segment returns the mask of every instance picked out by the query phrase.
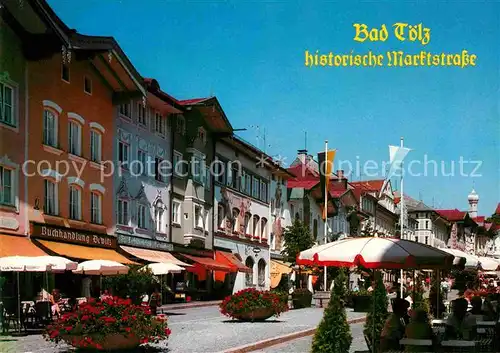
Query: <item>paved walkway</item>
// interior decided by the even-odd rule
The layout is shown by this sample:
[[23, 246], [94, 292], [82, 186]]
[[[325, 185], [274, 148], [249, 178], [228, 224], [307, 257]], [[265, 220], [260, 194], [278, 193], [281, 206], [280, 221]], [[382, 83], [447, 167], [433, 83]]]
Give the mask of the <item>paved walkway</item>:
[[[172, 335], [168, 341], [168, 350], [166, 341], [158, 347], [164, 352], [177, 353], [215, 353], [255, 342], [317, 327], [323, 315], [323, 309], [311, 308], [289, 311], [275, 320], [270, 320], [260, 323], [243, 323], [230, 320], [220, 314], [217, 306], [170, 310], [166, 310], [169, 320], [169, 325], [172, 331]], [[67, 346], [62, 344], [58, 346], [44, 341], [41, 335], [31, 335], [23, 337], [0, 336], [0, 352], [5, 353], [60, 353], [73, 351]], [[365, 313], [355, 313], [348, 311], [348, 319], [352, 319], [364, 317]]]

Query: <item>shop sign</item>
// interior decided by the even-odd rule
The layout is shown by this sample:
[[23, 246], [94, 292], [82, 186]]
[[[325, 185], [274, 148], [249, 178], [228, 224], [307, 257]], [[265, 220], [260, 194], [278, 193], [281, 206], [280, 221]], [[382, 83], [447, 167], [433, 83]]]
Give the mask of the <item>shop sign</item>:
[[106, 248], [116, 248], [116, 238], [105, 234], [100, 234], [83, 230], [63, 227], [51, 225], [35, 223], [32, 223], [32, 228], [31, 237], [39, 239], [44, 239], [54, 241], [69, 243]]
[[151, 239], [137, 237], [120, 234], [118, 234], [118, 243], [122, 245], [126, 245], [134, 247], [150, 249], [154, 250], [173, 251], [174, 248], [172, 243], [161, 242]]

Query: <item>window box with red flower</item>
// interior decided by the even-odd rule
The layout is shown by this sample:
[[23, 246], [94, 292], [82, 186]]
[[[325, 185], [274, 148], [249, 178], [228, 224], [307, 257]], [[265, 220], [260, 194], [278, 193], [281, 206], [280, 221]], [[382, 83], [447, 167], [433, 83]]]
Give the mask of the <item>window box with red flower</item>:
[[167, 324], [167, 319], [165, 315], [152, 316], [149, 307], [133, 305], [129, 299], [122, 299], [115, 297], [101, 301], [89, 300], [89, 302], [80, 304], [75, 311], [66, 313], [52, 324], [48, 326], [44, 336], [47, 340], [56, 343], [63, 341], [77, 348], [82, 349], [114, 351], [120, 351], [137, 348], [141, 344], [151, 342], [155, 343], [168, 338], [171, 332]]
[[251, 239], [253, 235], [251, 234], [245, 234], [245, 237]]

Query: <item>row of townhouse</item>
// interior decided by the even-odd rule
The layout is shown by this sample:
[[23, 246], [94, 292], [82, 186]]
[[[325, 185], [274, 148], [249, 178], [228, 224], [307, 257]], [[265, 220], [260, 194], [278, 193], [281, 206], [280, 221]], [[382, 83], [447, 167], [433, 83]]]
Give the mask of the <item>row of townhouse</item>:
[[251, 286], [270, 288], [270, 248], [279, 252], [282, 244], [281, 234], [285, 226], [286, 184], [291, 174], [258, 149], [235, 135], [229, 120], [216, 97], [182, 100], [174, 98], [162, 90], [157, 80], [142, 77], [113, 38], [83, 35], [68, 27], [43, 0], [11, 1], [1, 7], [0, 30], [0, 256], [55, 254], [79, 260], [106, 259], [127, 263], [168, 261], [174, 253], [193, 265], [185, 282], [204, 291], [213, 288], [213, 279], [222, 281], [228, 290]]

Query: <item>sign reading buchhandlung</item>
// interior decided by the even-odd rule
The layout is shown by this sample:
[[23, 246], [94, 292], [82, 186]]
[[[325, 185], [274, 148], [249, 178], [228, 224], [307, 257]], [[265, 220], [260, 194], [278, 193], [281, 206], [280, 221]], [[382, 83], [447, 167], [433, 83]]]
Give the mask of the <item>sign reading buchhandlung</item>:
[[106, 248], [116, 248], [116, 238], [105, 234], [99, 234], [83, 230], [76, 229], [44, 224], [32, 223], [32, 238], [44, 239], [61, 242]]

